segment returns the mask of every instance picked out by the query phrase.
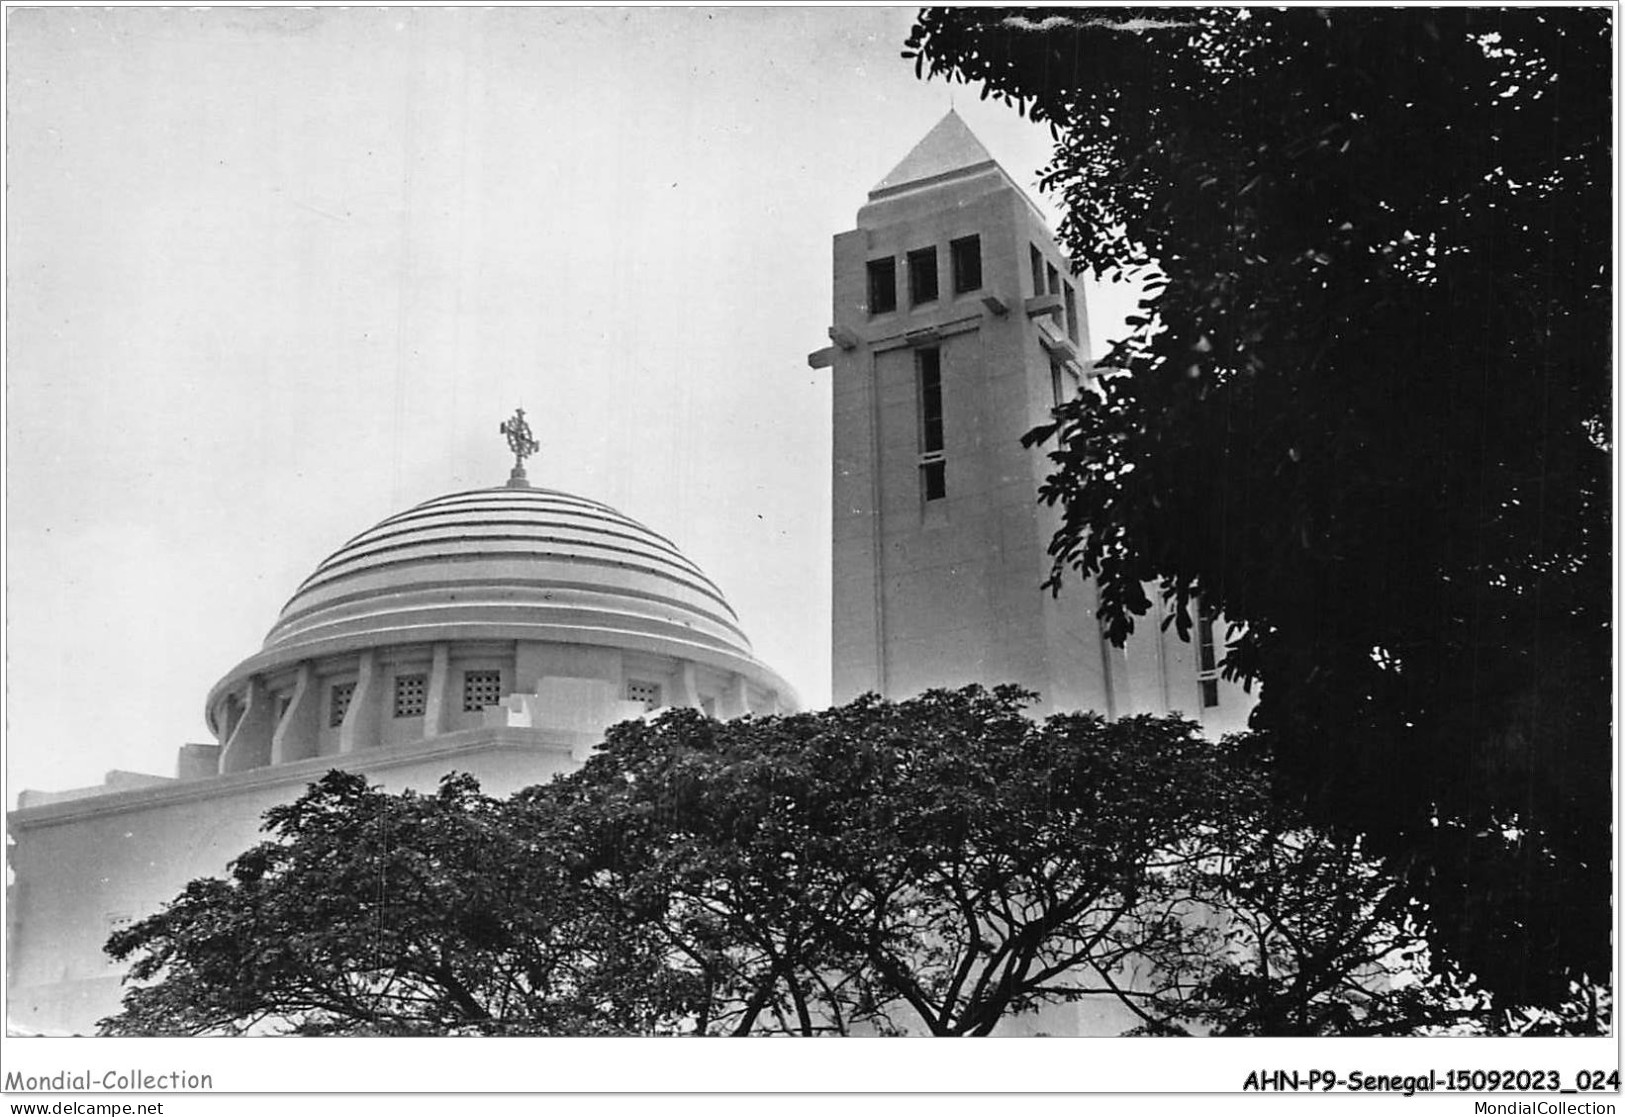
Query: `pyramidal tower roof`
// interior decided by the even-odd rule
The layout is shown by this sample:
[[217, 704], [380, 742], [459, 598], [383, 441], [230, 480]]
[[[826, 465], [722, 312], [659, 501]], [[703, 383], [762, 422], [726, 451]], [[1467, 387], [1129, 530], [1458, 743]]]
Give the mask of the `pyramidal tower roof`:
[[993, 158], [956, 112], [951, 109], [926, 135], [869, 193], [871, 199], [926, 181], [943, 179], [954, 174], [996, 165]]

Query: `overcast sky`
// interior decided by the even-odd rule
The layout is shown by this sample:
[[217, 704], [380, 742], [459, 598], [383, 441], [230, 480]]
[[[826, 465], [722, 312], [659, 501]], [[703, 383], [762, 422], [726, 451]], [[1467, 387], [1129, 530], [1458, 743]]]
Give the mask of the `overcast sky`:
[[[19, 9], [9, 12], [6, 449], [8, 791], [96, 784], [110, 767], [170, 774], [181, 742], [209, 740], [201, 715], [207, 688], [259, 645], [291, 592], [325, 555], [378, 519], [441, 493], [502, 483], [511, 460], [496, 426], [522, 404], [541, 445], [531, 481], [599, 498], [670, 537], [725, 590], [762, 657], [817, 707], [829, 702], [829, 371], [808, 369], [805, 354], [828, 343], [831, 236], [851, 227], [868, 191], [954, 105], [1012, 177], [1031, 188], [1051, 148], [1048, 133], [966, 88], [919, 81], [899, 54], [915, 9], [167, 9]], [[1086, 284], [1098, 348], [1120, 332], [1125, 300]]]

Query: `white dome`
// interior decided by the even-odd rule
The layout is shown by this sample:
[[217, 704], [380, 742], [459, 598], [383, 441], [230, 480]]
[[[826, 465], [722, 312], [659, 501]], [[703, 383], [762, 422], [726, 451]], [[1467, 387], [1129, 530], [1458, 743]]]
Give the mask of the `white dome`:
[[351, 539], [321, 563], [289, 599], [259, 652], [237, 666], [210, 691], [208, 708], [247, 679], [294, 663], [364, 650], [447, 641], [527, 641], [608, 647], [671, 656], [746, 675], [794, 705], [793, 689], [755, 657], [734, 611], [718, 587], [668, 539], [601, 502], [554, 490], [511, 485], [443, 495], [387, 518]]

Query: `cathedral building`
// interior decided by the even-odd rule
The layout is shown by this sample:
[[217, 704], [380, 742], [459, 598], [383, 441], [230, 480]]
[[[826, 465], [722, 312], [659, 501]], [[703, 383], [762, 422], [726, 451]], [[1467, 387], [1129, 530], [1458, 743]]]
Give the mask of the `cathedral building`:
[[101, 952], [109, 932], [157, 910], [197, 877], [222, 874], [230, 858], [258, 841], [261, 813], [293, 798], [333, 767], [358, 772], [390, 790], [432, 790], [449, 771], [471, 772], [489, 794], [504, 795], [577, 768], [611, 725], [668, 706], [694, 707], [720, 718], [794, 711], [799, 700], [787, 682], [758, 660], [721, 590], [666, 537], [593, 499], [531, 486], [518, 465], [506, 485], [439, 496], [388, 518], [350, 540], [317, 566], [286, 604], [260, 650], [226, 673], [206, 697], [205, 716], [216, 743], [182, 746], [175, 779], [112, 773], [105, 786], [58, 793], [24, 791], [8, 825], [11, 837], [7, 975], [11, 1027], [31, 1032], [86, 1034], [120, 1006], [122, 970]]
[[[389, 790], [431, 789], [450, 771], [470, 772], [498, 796], [576, 768], [613, 723], [677, 705], [722, 718], [796, 710], [794, 690], [755, 655], [722, 591], [665, 536], [590, 498], [531, 486], [522, 465], [534, 445], [520, 413], [502, 427], [517, 460], [507, 484], [434, 498], [383, 520], [335, 550], [293, 593], [259, 650], [226, 673], [207, 695], [204, 714], [214, 742], [182, 746], [174, 779], [112, 772], [103, 786], [56, 793], [24, 791], [9, 821], [8, 1025], [25, 1032], [86, 1033], [119, 1006], [122, 970], [101, 952], [110, 931], [155, 911], [196, 877], [222, 874], [229, 859], [258, 840], [261, 815], [334, 767], [359, 772]], [[1092, 388], [1087, 319], [1078, 286], [1031, 201], [952, 112], [870, 193], [853, 230], [835, 237], [832, 343], [809, 358], [833, 376], [833, 684], [837, 704], [870, 690], [900, 699], [934, 686], [1015, 682], [1041, 694], [1039, 713], [1088, 707], [1109, 715], [1180, 710], [1215, 734], [1244, 724], [1247, 700], [1215, 675], [1214, 618], [1203, 617], [1195, 644], [1181, 642], [1150, 616], [1123, 650], [1102, 638], [1091, 585], [1077, 581], [1055, 596], [1042, 589], [1056, 515], [1034, 501], [1047, 461], [1019, 441], [1061, 399]], [[1038, 1030], [1116, 1032], [1113, 1022], [1068, 1018]]]

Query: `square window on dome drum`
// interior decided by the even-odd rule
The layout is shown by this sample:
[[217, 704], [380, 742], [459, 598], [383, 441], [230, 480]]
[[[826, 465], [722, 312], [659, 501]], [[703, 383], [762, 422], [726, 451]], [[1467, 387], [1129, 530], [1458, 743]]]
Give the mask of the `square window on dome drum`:
[[496, 670], [469, 671], [464, 673], [463, 700], [463, 712], [477, 712], [488, 706], [499, 704], [501, 697], [501, 672]]
[[329, 724], [330, 728], [337, 728], [342, 726], [356, 688], [356, 682], [334, 683], [330, 692]]
[[427, 677], [421, 674], [396, 675], [394, 682], [393, 714], [395, 718], [406, 718], [423, 716], [426, 706]]
[[628, 679], [626, 685], [626, 700], [642, 703], [646, 710], [653, 710], [661, 704], [661, 688], [659, 684], [651, 681]]

